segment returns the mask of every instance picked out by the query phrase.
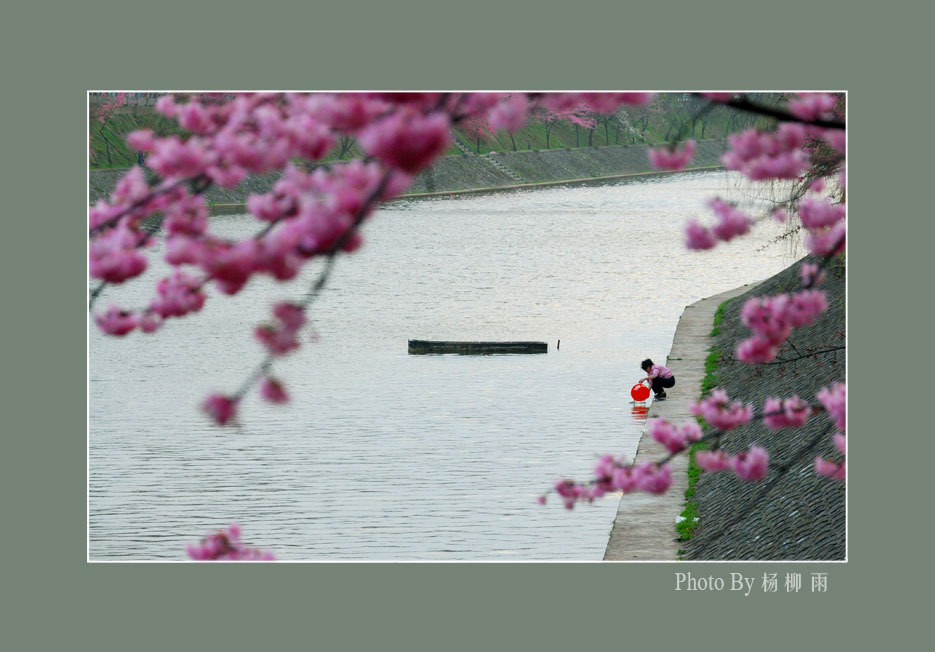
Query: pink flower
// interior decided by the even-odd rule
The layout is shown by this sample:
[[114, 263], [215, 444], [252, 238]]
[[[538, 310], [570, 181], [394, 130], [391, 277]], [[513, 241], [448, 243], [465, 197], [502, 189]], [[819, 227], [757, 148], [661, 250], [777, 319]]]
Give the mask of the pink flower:
[[847, 409], [846, 394], [846, 384], [842, 383], [834, 383], [830, 388], [826, 387], [819, 391], [817, 395], [818, 400], [823, 404], [829, 416], [839, 430], [846, 430], [846, 413]]
[[772, 429], [799, 427], [805, 424], [811, 413], [811, 408], [808, 403], [797, 396], [781, 400], [777, 398], [767, 398], [764, 404], [763, 413], [763, 420], [765, 425]]
[[649, 433], [653, 438], [664, 446], [670, 453], [676, 453], [684, 449], [687, 444], [687, 438], [683, 436], [674, 425], [662, 419], [649, 419], [647, 423]]
[[793, 123], [784, 123], [773, 133], [750, 130], [728, 136], [729, 150], [722, 157], [722, 161], [727, 169], [739, 171], [752, 180], [783, 179], [796, 179], [806, 172], [810, 165], [809, 155], [802, 147], [807, 139], [808, 133], [804, 126]]
[[846, 235], [846, 226], [844, 221], [839, 221], [835, 225], [828, 229], [810, 231], [806, 237], [805, 244], [810, 253], [817, 255], [832, 255], [840, 253], [845, 250]]
[[208, 219], [208, 208], [202, 195], [192, 196], [188, 195], [174, 202], [166, 208], [163, 226], [169, 235], [183, 234], [193, 236], [202, 236], [207, 229]]
[[781, 223], [787, 222], [790, 216], [784, 209], [778, 208], [772, 214], [773, 219]]
[[512, 132], [521, 128], [526, 122], [528, 110], [528, 101], [524, 94], [512, 94], [507, 99], [503, 100], [490, 109], [488, 116], [488, 121], [491, 127], [496, 130], [504, 130]]
[[131, 132], [126, 137], [127, 143], [136, 150], [142, 152], [148, 152], [152, 150], [155, 140], [155, 136], [152, 130], [148, 129], [144, 129]]
[[844, 462], [839, 464], [826, 460], [820, 456], [816, 456], [815, 461], [815, 471], [819, 474], [839, 480], [844, 480], [846, 476], [846, 466]]
[[753, 446], [746, 452], [742, 452], [731, 458], [731, 465], [736, 474], [746, 481], [756, 481], [765, 477], [768, 471], [769, 455], [767, 451], [761, 447], [757, 446]]
[[821, 270], [817, 264], [803, 263], [800, 268], [800, 274], [803, 286], [810, 286], [818, 284], [825, 280], [825, 273]]
[[826, 199], [806, 198], [799, 201], [798, 213], [802, 223], [807, 229], [818, 229], [832, 226], [846, 217], [846, 204], [833, 204]]
[[197, 100], [192, 100], [186, 104], [178, 106], [176, 115], [179, 125], [186, 130], [195, 133], [203, 134], [212, 130], [215, 126], [211, 116], [211, 112], [204, 107]]
[[218, 289], [227, 294], [236, 294], [247, 282], [256, 268], [256, 258], [258, 246], [253, 238], [231, 245], [225, 245], [210, 249], [206, 251], [206, 256], [201, 262], [202, 267], [217, 283]]
[[838, 432], [833, 435], [833, 441], [837, 449], [842, 455], [846, 453], [846, 436], [842, 433]]
[[208, 246], [205, 241], [197, 237], [191, 237], [185, 234], [170, 235], [166, 241], [166, 252], [164, 256], [165, 260], [172, 265], [176, 266], [186, 264], [196, 265], [201, 263], [208, 254]]
[[699, 416], [703, 418], [714, 427], [725, 431], [747, 423], [753, 418], [753, 406], [749, 404], [743, 404], [737, 401], [730, 403], [727, 393], [720, 389], [713, 389], [709, 397], [692, 405], [690, 410], [694, 416]]
[[121, 283], [131, 278], [138, 276], [144, 272], [148, 265], [148, 259], [139, 251], [138, 246], [147, 237], [122, 225], [108, 230], [94, 238], [89, 245], [89, 272], [92, 277], [111, 283]]
[[650, 435], [670, 452], [675, 453], [685, 449], [690, 442], [699, 440], [702, 436], [701, 429], [695, 421], [687, 421], [678, 427], [662, 419], [650, 419], [647, 424]]
[[827, 129], [822, 132], [822, 139], [841, 155], [845, 154], [846, 148], [846, 142], [847, 138], [846, 134], [846, 130], [840, 129]]
[[368, 154], [380, 158], [390, 165], [411, 174], [415, 174], [426, 167], [447, 148], [450, 140], [449, 131], [450, 125], [447, 115], [440, 113], [424, 116], [411, 110], [399, 109], [390, 116], [363, 129], [358, 137], [358, 141]]
[[107, 312], [95, 316], [95, 320], [99, 328], [104, 332], [111, 335], [119, 336], [123, 336], [135, 329], [138, 324], [138, 319], [135, 315], [116, 306], [110, 306]]
[[718, 241], [710, 230], [703, 226], [696, 220], [691, 219], [686, 225], [686, 247], [691, 250], [705, 250], [713, 248]]
[[755, 335], [752, 337], [741, 341], [736, 347], [735, 354], [738, 360], [748, 363], [764, 363], [775, 359], [778, 354], [778, 348], [773, 342], [766, 338], [759, 335]]
[[807, 121], [812, 121], [821, 118], [834, 118], [833, 112], [837, 101], [833, 94], [826, 93], [800, 93], [797, 98], [789, 101], [789, 110], [795, 116]]
[[698, 466], [704, 470], [710, 472], [714, 472], [726, 470], [731, 468], [731, 459], [723, 450], [709, 451], [702, 450], [695, 452], [695, 460]]
[[255, 330], [255, 336], [267, 349], [271, 355], [280, 356], [299, 348], [300, 344], [293, 331], [268, 325], [260, 325]]
[[615, 489], [625, 492], [631, 492], [637, 488], [638, 477], [635, 475], [632, 467], [628, 466], [624, 467], [619, 467], [615, 469], [612, 475], [612, 483]]
[[177, 136], [173, 135], [165, 138], [158, 139], [153, 142], [152, 151], [146, 160], [147, 166], [159, 173], [163, 178], [176, 177], [196, 177], [202, 173], [215, 162], [216, 154], [211, 150], [195, 136], [184, 142]]
[[240, 527], [235, 523], [231, 525], [227, 531], [221, 531], [208, 535], [196, 545], [189, 545], [186, 550], [190, 558], [199, 561], [212, 561], [216, 560], [235, 561], [274, 561], [275, 557], [272, 553], [249, 548], [240, 542]]
[[163, 324], [163, 320], [157, 315], [148, 311], [142, 315], [139, 320], [139, 326], [142, 331], [146, 333], [153, 333], [159, 329]]
[[162, 279], [157, 285], [158, 298], [150, 305], [151, 310], [163, 318], [172, 317], [180, 317], [190, 313], [200, 311], [204, 304], [206, 298], [202, 290], [200, 281], [180, 271], [176, 271], [172, 276]]
[[290, 330], [295, 331], [302, 327], [306, 322], [306, 318], [304, 310], [300, 305], [285, 302], [281, 302], [274, 305], [273, 309], [273, 313], [276, 318], [282, 322], [284, 328]]
[[289, 397], [280, 381], [270, 377], [266, 377], [261, 386], [261, 394], [266, 401], [278, 404], [288, 402]]
[[219, 425], [225, 425], [236, 416], [236, 412], [238, 399], [219, 394], [212, 394], [202, 403], [202, 409]]
[[720, 220], [718, 224], [711, 229], [716, 237], [725, 242], [729, 241], [735, 237], [749, 232], [750, 224], [750, 218], [733, 206], [716, 198], [709, 202], [709, 205], [715, 214]]
[[114, 204], [130, 205], [144, 198], [151, 190], [145, 179], [143, 171], [139, 166], [133, 166], [117, 183], [114, 190], [110, 196], [111, 202]]
[[660, 149], [652, 149], [648, 150], [648, 155], [652, 166], [657, 169], [676, 170], [683, 170], [693, 159], [697, 143], [693, 140], [689, 140], [684, 143], [683, 147], [679, 148], [672, 146]]
[[637, 487], [642, 491], [658, 495], [665, 493], [672, 484], [671, 469], [670, 464], [664, 464], [661, 467], [652, 462], [648, 462], [635, 469], [636, 481]]

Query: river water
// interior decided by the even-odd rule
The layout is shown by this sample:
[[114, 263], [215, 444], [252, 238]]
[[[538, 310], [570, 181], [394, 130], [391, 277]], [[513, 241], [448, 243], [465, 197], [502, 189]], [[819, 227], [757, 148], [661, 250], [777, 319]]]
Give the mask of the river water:
[[[201, 314], [168, 323], [159, 333], [114, 339], [89, 328], [89, 560], [183, 560], [187, 544], [236, 520], [247, 543], [274, 552], [281, 560], [601, 560], [618, 504], [616, 496], [567, 512], [553, 496], [544, 508], [535, 499], [559, 477], [587, 478], [597, 456], [606, 452], [633, 456], [644, 425], [645, 407], [632, 404], [628, 389], [641, 375], [641, 359], [665, 360], [682, 308], [698, 299], [771, 276], [795, 259], [784, 243], [757, 250], [782, 233], [782, 225], [763, 221], [751, 235], [709, 252], [687, 252], [682, 244], [685, 219], [713, 220], [703, 201], [714, 195], [747, 202], [730, 172], [702, 172], [585, 186], [548, 188], [487, 195], [399, 201], [382, 209], [364, 226], [365, 245], [353, 255], [339, 260], [326, 290], [310, 311], [314, 327], [302, 348], [275, 366], [294, 399], [286, 406], [268, 406], [253, 394], [244, 400], [240, 429], [212, 427], [196, 407], [207, 392], [235, 390], [263, 356], [251, 328], [268, 317], [271, 302], [301, 296], [320, 268], [315, 264], [290, 285], [257, 279], [233, 299], [213, 291]], [[484, 356], [407, 355], [407, 339], [547, 341], [549, 354]], [[148, 304], [154, 281], [166, 273], [156, 248], [146, 279], [108, 290], [97, 305], [102, 310], [111, 301], [132, 309]], [[258, 230], [254, 218], [243, 215], [212, 218], [222, 234], [243, 236]]]

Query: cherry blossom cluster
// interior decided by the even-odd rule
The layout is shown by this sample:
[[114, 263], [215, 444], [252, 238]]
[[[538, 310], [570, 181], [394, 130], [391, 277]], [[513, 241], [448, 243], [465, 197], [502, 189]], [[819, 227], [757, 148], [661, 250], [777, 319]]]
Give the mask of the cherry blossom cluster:
[[702, 439], [702, 430], [696, 421], [688, 421], [678, 426], [663, 419], [648, 419], [647, 424], [648, 432], [655, 440], [661, 444], [671, 453], [677, 453], [685, 449], [692, 443]]
[[240, 541], [241, 531], [239, 525], [234, 523], [226, 530], [222, 530], [208, 535], [197, 544], [187, 546], [187, 551], [190, 558], [197, 561], [275, 561], [275, 556], [270, 552], [254, 549], [245, 545]]
[[722, 157], [722, 162], [727, 169], [738, 171], [751, 180], [756, 181], [775, 179], [798, 179], [808, 170], [811, 162], [809, 152], [804, 148], [810, 132], [805, 125], [797, 123], [782, 123], [774, 133], [752, 129], [728, 137], [729, 150]]
[[719, 222], [710, 228], [703, 226], [695, 220], [690, 220], [686, 225], [686, 248], [696, 250], [711, 249], [720, 241], [727, 242], [738, 236], [743, 235], [749, 232], [752, 221], [748, 216], [734, 206], [718, 198], [714, 198], [707, 203], [718, 218]]
[[695, 451], [695, 458], [696, 464], [705, 471], [714, 472], [731, 469], [742, 479], [746, 481], [757, 481], [762, 479], [767, 475], [769, 467], [769, 454], [763, 447], [753, 445], [749, 450], [741, 452], [735, 455], [728, 455], [720, 449], [713, 451]]
[[673, 146], [661, 148], [656, 148], [648, 150], [648, 155], [652, 166], [657, 169], [666, 170], [682, 170], [691, 162], [694, 157], [697, 143], [693, 140], [687, 140], [681, 147]]
[[775, 359], [782, 345], [794, 329], [810, 324], [823, 312], [827, 309], [827, 300], [824, 291], [806, 289], [792, 294], [757, 297], [747, 300], [741, 312], [741, 317], [744, 324], [754, 332], [753, 336], [740, 342], [735, 351], [737, 359], [749, 363], [763, 363]]
[[772, 429], [792, 428], [804, 425], [812, 413], [812, 409], [808, 402], [795, 396], [786, 399], [774, 398], [767, 398], [764, 403], [763, 412], [763, 421], [766, 426]]
[[[631, 493], [640, 491], [657, 495], [665, 493], [672, 484], [671, 466], [666, 463], [647, 462], [638, 466], [628, 463], [625, 458], [616, 458], [611, 455], [603, 455], [594, 468], [594, 481], [584, 484], [565, 479], [556, 482], [553, 489], [561, 498], [566, 509], [572, 509], [577, 502], [585, 501], [590, 503], [608, 493], [617, 492]], [[538, 497], [539, 504], [546, 504], [546, 495]]]
[[752, 404], [745, 404], [739, 401], [731, 401], [724, 389], [716, 388], [711, 391], [709, 396], [693, 404], [690, 408], [691, 415], [703, 418], [714, 427], [722, 431], [726, 431], [748, 423], [754, 418], [754, 408]]
[[[106, 334], [121, 336], [138, 329], [149, 334], [159, 329], [166, 319], [198, 312], [207, 300], [205, 288], [211, 285], [223, 294], [236, 295], [259, 273], [283, 282], [295, 278], [308, 259], [356, 250], [362, 240], [357, 227], [383, 202], [401, 194], [410, 184], [413, 176], [431, 164], [451, 144], [451, 127], [469, 119], [495, 129], [520, 128], [532, 110], [546, 110], [586, 124], [590, 111], [613, 112], [622, 104], [641, 105], [653, 100], [651, 93], [422, 93], [255, 93], [193, 96], [183, 100], [169, 95], [159, 98], [155, 110], [176, 121], [187, 134], [159, 137], [150, 130], [135, 131], [128, 138], [128, 143], [146, 156], [146, 165], [160, 180], [150, 184], [141, 167], [134, 167], [121, 178], [110, 196], [89, 209], [89, 273], [103, 284], [90, 297], [92, 306], [104, 285], [118, 285], [141, 275], [149, 267], [145, 249], [157, 237], [140, 227], [143, 219], [162, 214], [166, 261], [177, 269], [172, 275], [157, 282], [155, 299], [146, 307], [135, 311], [114, 305], [93, 318]], [[269, 193], [249, 195], [247, 209], [261, 225], [256, 235], [234, 241], [211, 234], [204, 192], [212, 185], [235, 188], [247, 175], [283, 172]], [[289, 329], [281, 319], [277, 324], [259, 326], [255, 333], [273, 358], [297, 348], [300, 325]], [[343, 135], [354, 137], [368, 156], [367, 160], [306, 169], [326, 155]], [[212, 394], [202, 406], [219, 425], [233, 422], [241, 392], [234, 395]], [[264, 362], [260, 392], [268, 401], [283, 402], [288, 398], [281, 382], [271, 377]]]

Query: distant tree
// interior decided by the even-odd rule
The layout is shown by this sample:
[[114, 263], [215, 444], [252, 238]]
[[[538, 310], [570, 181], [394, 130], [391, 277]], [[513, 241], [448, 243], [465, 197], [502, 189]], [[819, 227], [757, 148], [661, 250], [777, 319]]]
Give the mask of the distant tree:
[[552, 130], [558, 123], [565, 122], [591, 130], [593, 130], [595, 123], [590, 110], [584, 105], [580, 105], [568, 110], [555, 110], [545, 107], [541, 107], [534, 110], [533, 115], [546, 127], [546, 148], [550, 150], [550, 135]]

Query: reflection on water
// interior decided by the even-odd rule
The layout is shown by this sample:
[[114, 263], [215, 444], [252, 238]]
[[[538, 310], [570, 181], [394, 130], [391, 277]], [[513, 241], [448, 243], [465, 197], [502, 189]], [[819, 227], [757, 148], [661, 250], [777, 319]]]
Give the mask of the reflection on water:
[[648, 412], [649, 408], [645, 403], [639, 402], [635, 402], [631, 408], [631, 416], [633, 420], [637, 422], [644, 421], [647, 419]]
[[[213, 296], [197, 317], [170, 322], [156, 335], [109, 339], [90, 327], [89, 554], [91, 559], [182, 559], [186, 543], [237, 520], [248, 543], [275, 552], [280, 559], [601, 559], [617, 505], [612, 499], [567, 512], [553, 499], [543, 508], [534, 499], [560, 477], [586, 478], [601, 453], [633, 456], [645, 421], [645, 405], [630, 405], [629, 391], [645, 358], [664, 361], [682, 309], [693, 301], [772, 275], [792, 262], [785, 248], [756, 251], [782, 228], [766, 222], [748, 239], [702, 253], [684, 251], [682, 229], [688, 217], [708, 219], [704, 199], [730, 190], [730, 174], [696, 173], [594, 187], [556, 188], [474, 197], [399, 202], [385, 208], [364, 227], [365, 247], [337, 263], [331, 282], [310, 312], [318, 338], [275, 366], [295, 400], [285, 407], [268, 406], [252, 395], [245, 398], [241, 430], [217, 430], [198, 413], [197, 404], [210, 391], [232, 391], [263, 356], [251, 326], [266, 319], [272, 302], [302, 295], [318, 271], [315, 265], [290, 285], [256, 280], [235, 298]], [[407, 356], [407, 339], [562, 341], [545, 355]], [[148, 280], [108, 290], [99, 305], [146, 306], [153, 282], [167, 271], [154, 257]], [[215, 218], [224, 234], [245, 236], [258, 228], [249, 215]]]

